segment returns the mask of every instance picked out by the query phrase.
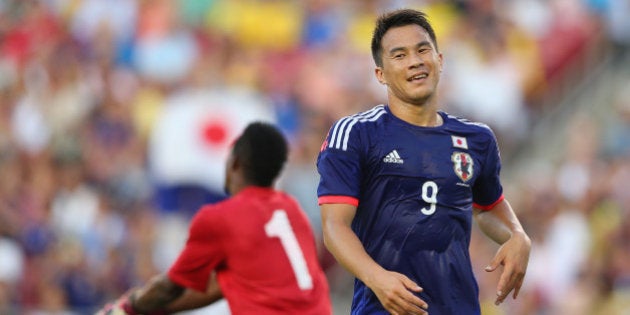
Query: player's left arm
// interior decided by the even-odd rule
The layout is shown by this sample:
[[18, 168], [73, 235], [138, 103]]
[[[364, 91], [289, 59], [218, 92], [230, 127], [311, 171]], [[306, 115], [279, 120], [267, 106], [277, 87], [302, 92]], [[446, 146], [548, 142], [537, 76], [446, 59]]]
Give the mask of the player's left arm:
[[477, 223], [481, 230], [490, 238], [501, 245], [499, 249], [490, 263], [485, 269], [488, 273], [497, 269], [500, 264], [504, 267], [497, 288], [497, 297], [495, 304], [500, 304], [514, 290], [513, 298], [516, 298], [522, 286], [528, 264], [531, 245], [531, 241], [519, 221], [508, 201], [504, 199], [490, 209], [484, 209], [474, 208], [474, 216]]

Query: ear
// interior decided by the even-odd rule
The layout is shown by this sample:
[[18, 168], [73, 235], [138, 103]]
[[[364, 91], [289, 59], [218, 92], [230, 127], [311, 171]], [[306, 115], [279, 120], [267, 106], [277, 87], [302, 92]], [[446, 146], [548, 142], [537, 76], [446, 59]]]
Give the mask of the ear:
[[439, 68], [440, 74], [443, 70], [443, 68], [444, 62], [443, 55], [440, 51], [440, 53], [438, 53], [439, 64]]
[[242, 167], [242, 163], [240, 158], [238, 156], [232, 155], [232, 156], [229, 162], [228, 168], [231, 170], [237, 170], [241, 168]]
[[235, 152], [230, 152], [227, 158], [225, 166], [226, 170], [226, 174], [229, 173], [230, 173], [236, 170], [240, 167], [240, 161], [237, 161], [237, 159], [234, 153]]
[[375, 75], [377, 79], [379, 82], [380, 83], [384, 85], [387, 85], [387, 83], [384, 77], [383, 71], [381, 67], [376, 67], [374, 71], [375, 71]]

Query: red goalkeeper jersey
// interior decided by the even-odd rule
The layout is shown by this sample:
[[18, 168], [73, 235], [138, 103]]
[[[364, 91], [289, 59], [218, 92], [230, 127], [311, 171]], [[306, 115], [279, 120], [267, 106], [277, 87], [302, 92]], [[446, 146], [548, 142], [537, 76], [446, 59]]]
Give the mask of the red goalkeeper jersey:
[[171, 280], [185, 287], [204, 292], [207, 288], [211, 272], [216, 271], [219, 283], [233, 315], [246, 314], [308, 314], [319, 315], [332, 313], [327, 280], [318, 262], [315, 240], [312, 229], [306, 216], [294, 199], [285, 193], [268, 188], [248, 187], [229, 199], [213, 205], [204, 206], [193, 218], [187, 242], [181, 254], [168, 273]]

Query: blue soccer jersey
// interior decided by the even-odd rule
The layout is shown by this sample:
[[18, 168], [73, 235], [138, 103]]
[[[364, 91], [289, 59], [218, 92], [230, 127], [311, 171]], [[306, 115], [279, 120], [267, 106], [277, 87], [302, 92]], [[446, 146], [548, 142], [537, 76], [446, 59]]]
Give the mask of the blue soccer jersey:
[[[483, 209], [490, 209], [504, 198], [499, 177], [501, 162], [495, 136], [486, 125], [475, 123], [440, 112], [444, 124], [436, 127], [421, 127], [410, 124], [394, 116], [386, 106], [380, 105], [368, 111], [340, 119], [331, 128], [318, 159], [317, 164], [321, 179], [318, 189], [319, 203], [344, 203], [356, 205], [357, 209], [352, 228], [371, 257], [385, 269], [402, 273], [424, 288], [418, 295], [429, 304], [429, 314], [479, 314], [478, 289], [471, 265], [469, 253], [473, 206]], [[360, 281], [356, 280], [351, 314], [387, 314], [375, 294]]]

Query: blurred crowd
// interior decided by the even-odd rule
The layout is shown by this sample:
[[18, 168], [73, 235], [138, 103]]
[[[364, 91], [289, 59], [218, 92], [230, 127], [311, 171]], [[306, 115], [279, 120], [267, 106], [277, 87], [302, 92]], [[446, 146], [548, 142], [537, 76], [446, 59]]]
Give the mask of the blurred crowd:
[[625, 62], [625, 74], [617, 80], [607, 80], [613, 87], [611, 95], [601, 104], [591, 104], [585, 108], [576, 109], [555, 132], [560, 133], [558, 147], [548, 147], [548, 151], [556, 151], [557, 157], [525, 162], [518, 166], [507, 185], [507, 193], [525, 228], [532, 240], [530, 263], [524, 286], [517, 301], [509, 300], [504, 308], [495, 308], [492, 298], [499, 275], [481, 275], [481, 269], [498, 247], [488, 245], [488, 241], [478, 230], [474, 235], [471, 249], [474, 265], [478, 266], [482, 301], [485, 296], [484, 314], [610, 314], [621, 315], [630, 313], [630, 192], [624, 184], [630, 174], [630, 81], [630, 57]]
[[[495, 130], [503, 151], [505, 169], [510, 169], [512, 158], [522, 153], [535, 123], [554, 109], [553, 102], [590, 74], [606, 54], [623, 57], [630, 45], [630, 2], [626, 0], [452, 0], [448, 1], [306, 0], [0, 0], [0, 314], [86, 314], [171, 265], [186, 236], [187, 222], [200, 204], [223, 199], [221, 172], [198, 177], [206, 169], [223, 169], [222, 154], [234, 135], [247, 119], [263, 118], [275, 122], [288, 135], [292, 148], [290, 160], [279, 186], [296, 196], [319, 233], [320, 225], [316, 194], [318, 178], [314, 162], [331, 123], [345, 115], [385, 103], [386, 90], [375, 81], [369, 45], [375, 16], [388, 9], [410, 6], [427, 11], [437, 33], [439, 50], [444, 53], [445, 65], [440, 94], [445, 111], [485, 122]], [[630, 94], [619, 94], [608, 108], [616, 111], [609, 122], [595, 121], [590, 114], [568, 120], [563, 158], [544, 169], [517, 176], [506, 183], [513, 205], [533, 240], [532, 262], [520, 299], [503, 307], [490, 306], [497, 278], [480, 273], [495, 249], [476, 232], [471, 247], [484, 303], [484, 314], [627, 314], [630, 310], [630, 196], [625, 182], [630, 174]], [[322, 264], [336, 276], [334, 260], [322, 249]], [[187, 124], [202, 113], [203, 124]], [[203, 147], [185, 151], [184, 145]], [[199, 152], [197, 161], [187, 158]]]

